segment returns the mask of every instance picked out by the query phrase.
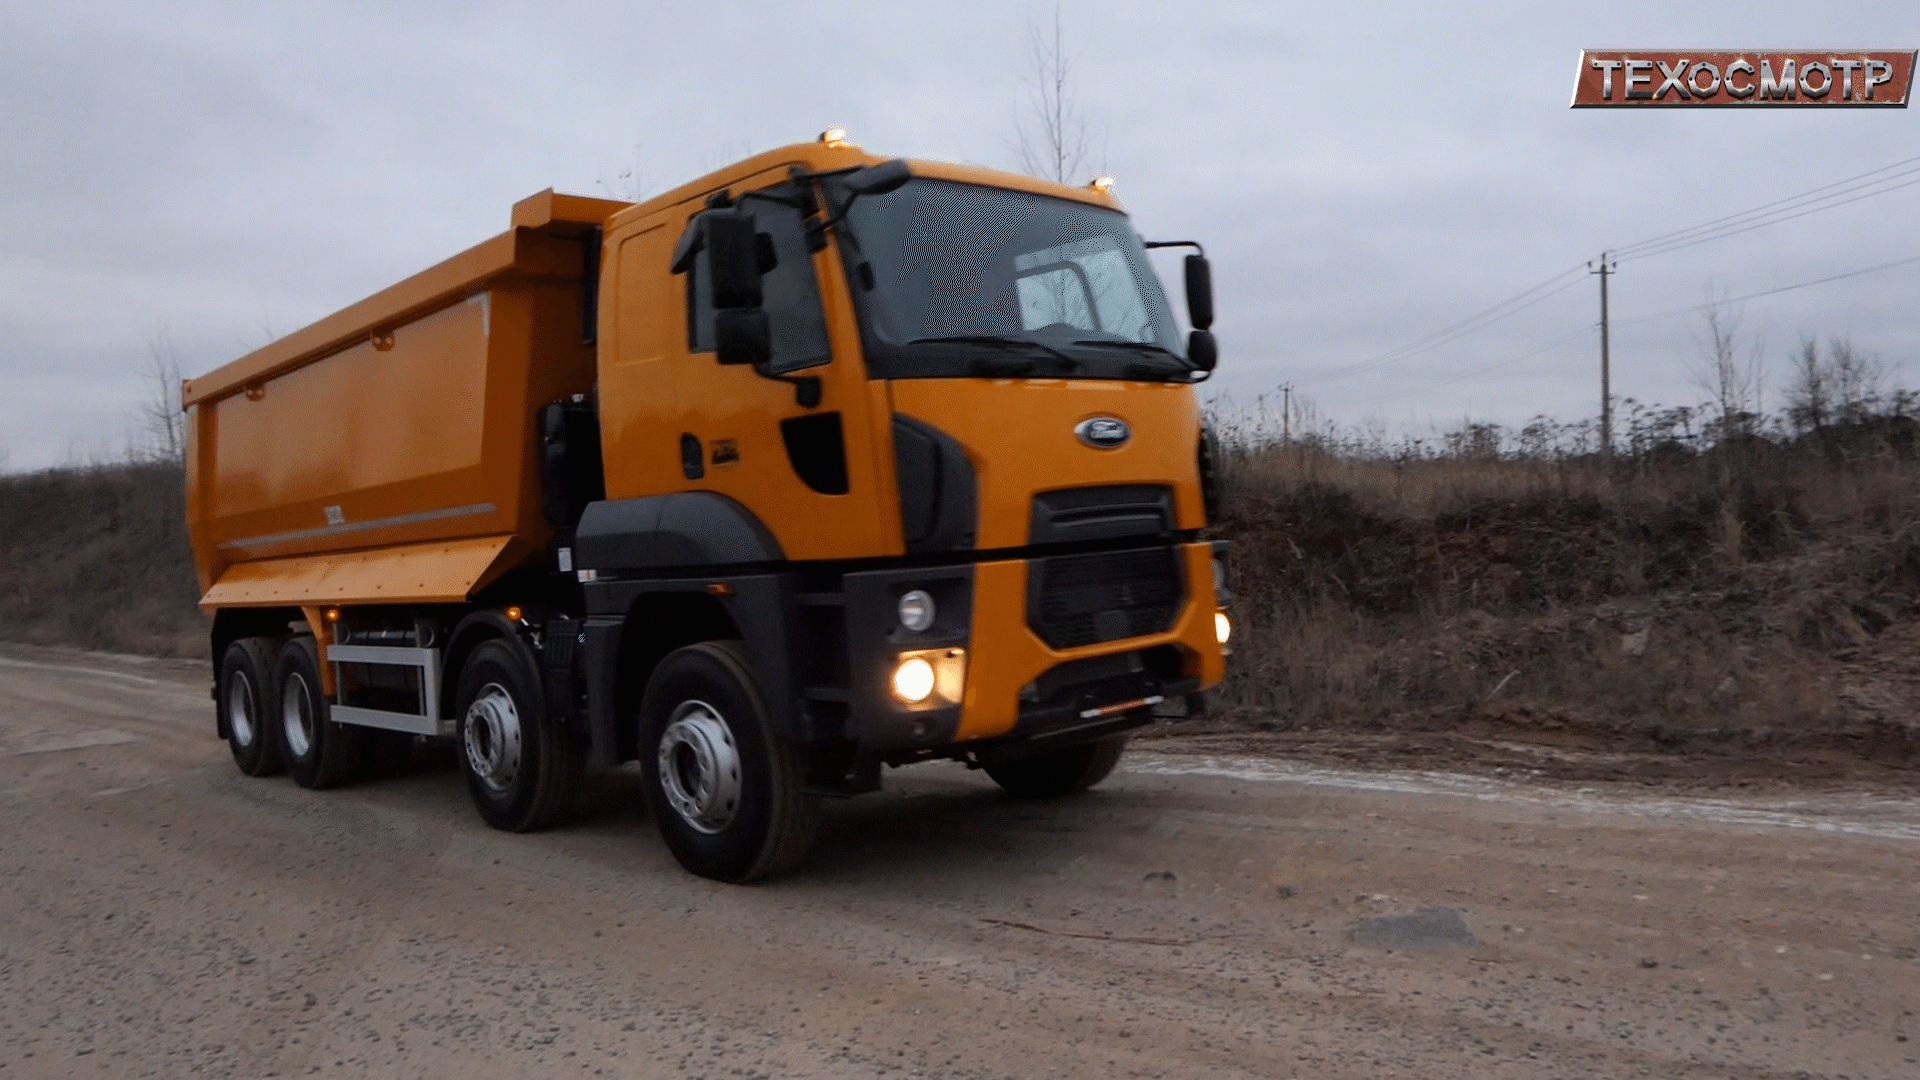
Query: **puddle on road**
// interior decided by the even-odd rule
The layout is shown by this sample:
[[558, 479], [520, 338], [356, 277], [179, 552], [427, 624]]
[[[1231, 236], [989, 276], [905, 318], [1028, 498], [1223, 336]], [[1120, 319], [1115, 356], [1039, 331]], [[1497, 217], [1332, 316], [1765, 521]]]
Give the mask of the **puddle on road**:
[[1431, 907], [1407, 914], [1383, 916], [1361, 921], [1351, 932], [1354, 943], [1365, 946], [1392, 949], [1443, 949], [1476, 947], [1479, 943], [1459, 912], [1448, 907]]
[[1285, 784], [1416, 795], [1446, 795], [1482, 801], [1523, 802], [1584, 813], [1609, 814], [1661, 820], [1685, 819], [1767, 828], [1781, 828], [1920, 842], [1920, 799], [1859, 794], [1800, 799], [1758, 799], [1746, 800], [1601, 794], [1592, 789], [1561, 790], [1462, 774], [1426, 772], [1369, 772], [1334, 769], [1260, 758], [1133, 753], [1120, 766], [1125, 772], [1163, 776], [1206, 776], [1247, 782]]

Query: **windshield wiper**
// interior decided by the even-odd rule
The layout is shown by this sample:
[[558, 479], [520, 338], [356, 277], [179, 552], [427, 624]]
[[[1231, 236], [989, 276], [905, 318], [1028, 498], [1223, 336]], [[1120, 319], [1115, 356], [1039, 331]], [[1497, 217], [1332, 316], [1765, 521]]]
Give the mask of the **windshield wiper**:
[[[1080, 361], [1057, 349], [1032, 339], [1014, 338], [992, 335], [954, 335], [911, 339], [907, 345], [946, 343], [983, 345], [1013, 352], [1024, 352], [1029, 348], [1038, 349], [1052, 357], [1066, 371], [1076, 371], [1082, 366]], [[1019, 374], [1031, 373], [1031, 365], [1028, 371]]]
[[1125, 374], [1130, 378], [1167, 378], [1186, 375], [1195, 369], [1191, 363], [1161, 346], [1152, 343], [1098, 339], [1082, 339], [1072, 342], [1077, 346], [1105, 346], [1137, 352], [1150, 352], [1182, 366], [1170, 369], [1162, 365], [1142, 362], [1126, 365]]
[[1078, 346], [1102, 346], [1139, 351], [1156, 352], [1176, 360], [1182, 359], [1164, 347], [1154, 343], [1104, 339], [1078, 339], [1071, 344]]

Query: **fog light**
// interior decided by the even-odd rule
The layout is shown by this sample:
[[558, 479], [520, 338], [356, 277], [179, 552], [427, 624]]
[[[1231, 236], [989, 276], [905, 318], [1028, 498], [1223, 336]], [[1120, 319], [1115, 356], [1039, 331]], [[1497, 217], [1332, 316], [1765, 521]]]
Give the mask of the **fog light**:
[[1228, 643], [1232, 632], [1232, 626], [1228, 615], [1223, 611], [1216, 611], [1214, 625], [1217, 643], [1224, 646]]
[[931, 695], [935, 687], [935, 673], [931, 664], [924, 658], [912, 655], [899, 663], [892, 677], [893, 692], [903, 701], [912, 704], [922, 702]]
[[915, 589], [907, 592], [900, 597], [897, 610], [901, 625], [907, 630], [914, 633], [922, 632], [929, 628], [935, 620], [936, 610], [932, 597], [923, 590]]

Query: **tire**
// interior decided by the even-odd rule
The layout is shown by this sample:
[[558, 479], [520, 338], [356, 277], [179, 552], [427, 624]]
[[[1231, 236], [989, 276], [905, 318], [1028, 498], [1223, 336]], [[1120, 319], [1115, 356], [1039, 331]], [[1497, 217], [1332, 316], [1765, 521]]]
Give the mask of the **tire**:
[[473, 803], [486, 824], [504, 831], [523, 833], [556, 823], [574, 807], [586, 750], [576, 733], [548, 717], [543, 692], [530, 660], [512, 643], [494, 639], [475, 648], [460, 672], [457, 697], [457, 752]]
[[216, 701], [217, 727], [226, 740], [238, 768], [245, 775], [257, 777], [275, 774], [284, 769], [278, 730], [278, 710], [273, 707], [274, 663], [278, 649], [273, 639], [254, 637], [239, 639], [229, 644], [221, 660]]
[[728, 883], [745, 883], [792, 871], [805, 861], [813, 846], [819, 823], [819, 800], [804, 793], [805, 762], [799, 749], [773, 731], [744, 648], [738, 640], [695, 644], [668, 655], [654, 671], [644, 695], [639, 720], [639, 749], [649, 806], [665, 843], [678, 862], [693, 874]]
[[320, 790], [356, 780], [365, 762], [366, 729], [331, 721], [330, 706], [323, 693], [315, 647], [311, 637], [294, 638], [281, 651], [274, 684], [278, 689], [279, 740], [287, 771], [300, 786]]
[[1105, 779], [1118, 763], [1128, 741], [1128, 735], [1117, 735], [1057, 751], [1022, 758], [1003, 764], [985, 766], [985, 771], [1004, 790], [1017, 799], [1034, 800], [1055, 798], [1083, 791]]

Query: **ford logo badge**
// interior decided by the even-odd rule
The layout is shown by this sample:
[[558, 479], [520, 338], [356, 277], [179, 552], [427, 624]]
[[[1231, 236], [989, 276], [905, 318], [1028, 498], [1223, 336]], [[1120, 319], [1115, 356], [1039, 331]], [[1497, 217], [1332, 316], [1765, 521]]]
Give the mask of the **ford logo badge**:
[[1087, 446], [1099, 449], [1113, 449], [1124, 445], [1130, 438], [1131, 432], [1127, 423], [1119, 418], [1108, 416], [1098, 416], [1081, 421], [1074, 429], [1075, 436]]

